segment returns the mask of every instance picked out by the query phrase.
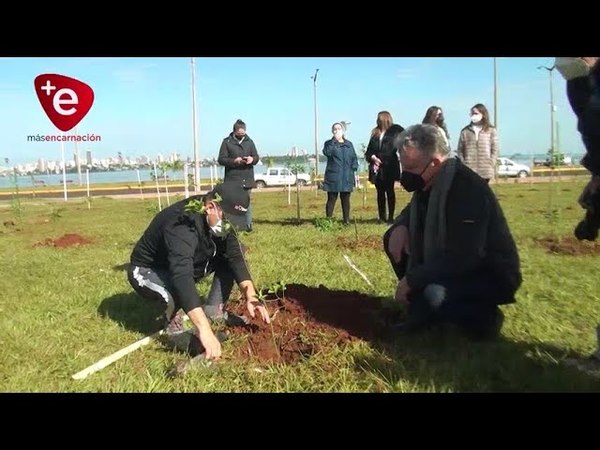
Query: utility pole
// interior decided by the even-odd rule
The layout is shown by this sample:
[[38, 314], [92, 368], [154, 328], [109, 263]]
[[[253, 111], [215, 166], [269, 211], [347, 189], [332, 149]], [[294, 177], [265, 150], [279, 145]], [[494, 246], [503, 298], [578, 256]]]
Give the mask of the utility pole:
[[498, 130], [498, 122], [497, 101], [497, 58], [495, 57], [494, 56], [493, 61], [494, 89], [494, 125]]
[[75, 126], [75, 132], [74, 130], [75, 138], [76, 159], [77, 170], [78, 176], [78, 182], [81, 187], [82, 183], [83, 185], [82, 180], [81, 166], [80, 159], [80, 154], [78, 142], [77, 128]]
[[317, 96], [317, 77], [319, 69], [317, 68], [314, 75], [310, 78], [313, 80], [314, 94], [314, 108], [315, 130], [315, 160], [316, 158], [315, 165], [315, 177], [318, 176], [319, 153], [318, 152], [318, 119]]
[[538, 65], [538, 69], [546, 69], [549, 73], [549, 79], [550, 101], [550, 109], [551, 113], [550, 115], [551, 119], [550, 130], [551, 139], [550, 148], [550, 157], [551, 165], [554, 166], [555, 162], [555, 141], [554, 137], [555, 135], [554, 129], [555, 121], [555, 110], [553, 92], [553, 79], [552, 75], [555, 65], [551, 66], [553, 67], [539, 66]]
[[200, 190], [199, 161], [197, 145], [197, 130], [196, 107], [195, 77], [195, 58], [191, 57], [192, 85], [192, 118], [193, 122], [192, 126], [193, 130], [193, 140], [194, 162], [194, 190], [197, 194]]

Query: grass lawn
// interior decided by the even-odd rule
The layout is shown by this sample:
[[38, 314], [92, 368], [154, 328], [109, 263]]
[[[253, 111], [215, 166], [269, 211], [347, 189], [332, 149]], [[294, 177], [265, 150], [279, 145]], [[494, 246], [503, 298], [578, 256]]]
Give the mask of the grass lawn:
[[[95, 198], [88, 204], [85, 199], [60, 200], [30, 199], [0, 202], [0, 344], [0, 390], [4, 392], [426, 392], [553, 391], [600, 391], [600, 374], [584, 373], [564, 363], [566, 357], [587, 355], [597, 348], [595, 328], [600, 322], [600, 243], [574, 242], [571, 230], [584, 214], [576, 202], [584, 181], [494, 185], [519, 247], [524, 279], [515, 304], [502, 307], [506, 317], [502, 340], [492, 343], [472, 343], [452, 331], [399, 338], [387, 345], [357, 339], [346, 345], [335, 345], [294, 364], [267, 364], [232, 358], [232, 350], [243, 343], [238, 338], [225, 343], [223, 360], [207, 369], [199, 369], [174, 380], [167, 377], [165, 369], [182, 359], [155, 341], [79, 382], [70, 376], [153, 331], [153, 311], [146, 309], [127, 283], [124, 268], [133, 246], [157, 210], [156, 200]], [[355, 224], [349, 227], [315, 227], [315, 219], [323, 217], [326, 196], [322, 191], [301, 191], [301, 224], [296, 224], [296, 192], [292, 192], [290, 205], [285, 190], [274, 192], [252, 192], [254, 231], [242, 235], [252, 273], [258, 288], [278, 282], [362, 293], [391, 300], [397, 282], [379, 243], [387, 225], [376, 224], [375, 190], [353, 192], [350, 203]], [[77, 234], [89, 240], [86, 245], [61, 247], [48, 244], [68, 234]], [[370, 287], [343, 259], [347, 254], [374, 285]], [[397, 189], [398, 213], [410, 197]], [[208, 292], [210, 278], [197, 285], [201, 295]], [[335, 213], [342, 219], [339, 201]]]

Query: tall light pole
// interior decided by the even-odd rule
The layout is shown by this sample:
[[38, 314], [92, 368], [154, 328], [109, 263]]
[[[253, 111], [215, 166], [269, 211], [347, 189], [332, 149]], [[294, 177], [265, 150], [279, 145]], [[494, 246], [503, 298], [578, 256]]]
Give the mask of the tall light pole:
[[555, 110], [553, 96], [553, 79], [552, 75], [555, 65], [551, 67], [541, 66], [536, 67], [539, 69], [546, 69], [549, 73], [550, 102], [551, 118], [551, 129], [550, 127], [551, 140], [550, 155], [551, 165], [554, 166], [555, 162], [555, 156], [554, 133], [554, 128], [555, 120], [554, 116]]
[[192, 126], [193, 130], [193, 140], [194, 162], [194, 182], [195, 192], [198, 193], [200, 189], [199, 162], [198, 156], [197, 141], [197, 130], [196, 107], [195, 78], [195, 58], [191, 57], [192, 85], [192, 118], [193, 122]]
[[314, 92], [314, 106], [315, 128], [315, 160], [316, 158], [315, 165], [315, 177], [318, 176], [318, 166], [319, 162], [318, 145], [318, 120], [317, 97], [317, 77], [319, 69], [317, 68], [314, 75], [310, 78], [313, 80]]
[[498, 122], [497, 101], [497, 59], [495, 56], [493, 59], [493, 64], [494, 86], [494, 125], [498, 130]]

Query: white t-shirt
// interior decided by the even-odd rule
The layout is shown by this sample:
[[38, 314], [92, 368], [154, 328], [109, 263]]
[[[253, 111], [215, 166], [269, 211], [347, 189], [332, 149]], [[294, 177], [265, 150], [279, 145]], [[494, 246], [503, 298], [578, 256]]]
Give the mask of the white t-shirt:
[[480, 131], [482, 130], [482, 126], [480, 125], [472, 125], [473, 128], [475, 133], [476, 139], [477, 140], [478, 140], [478, 136]]
[[381, 151], [382, 140], [385, 134], [385, 131], [384, 131], [380, 134], [379, 141], [379, 148]]

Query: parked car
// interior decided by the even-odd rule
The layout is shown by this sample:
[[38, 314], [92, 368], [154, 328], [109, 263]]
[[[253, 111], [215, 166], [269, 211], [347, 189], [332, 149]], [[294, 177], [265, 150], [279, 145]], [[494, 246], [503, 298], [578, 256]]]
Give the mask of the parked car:
[[498, 158], [497, 173], [498, 177], [516, 177], [523, 178], [531, 176], [531, 168], [526, 165], [517, 163], [507, 158], [502, 157]]
[[282, 167], [270, 167], [272, 168], [267, 168], [261, 173], [254, 176], [257, 189], [274, 186], [279, 186], [296, 185], [296, 181], [300, 187], [311, 183], [311, 178], [309, 174], [301, 173], [296, 177], [289, 169]]

